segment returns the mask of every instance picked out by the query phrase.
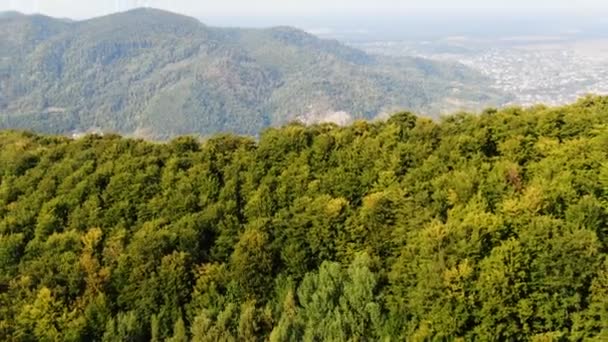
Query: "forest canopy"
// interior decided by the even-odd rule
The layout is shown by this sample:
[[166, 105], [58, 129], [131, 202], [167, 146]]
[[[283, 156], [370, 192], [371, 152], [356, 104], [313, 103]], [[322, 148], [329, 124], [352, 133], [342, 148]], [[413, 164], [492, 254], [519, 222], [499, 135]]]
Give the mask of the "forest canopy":
[[587, 97], [570, 106], [487, 110], [478, 115], [458, 114], [435, 121], [400, 112], [384, 122], [356, 122], [349, 126], [293, 124], [265, 131], [258, 140], [230, 135], [217, 135], [203, 142], [184, 136], [162, 144], [110, 135], [91, 135], [78, 139], [11, 131], [0, 132], [0, 339], [10, 341], [231, 341], [512, 340], [608, 340], [608, 97]]

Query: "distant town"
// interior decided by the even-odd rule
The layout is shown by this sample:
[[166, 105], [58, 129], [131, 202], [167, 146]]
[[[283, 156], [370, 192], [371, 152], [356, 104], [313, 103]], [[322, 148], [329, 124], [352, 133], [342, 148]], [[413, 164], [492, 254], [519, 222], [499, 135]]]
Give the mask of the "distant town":
[[[512, 95], [513, 100], [510, 104], [529, 106], [540, 103], [552, 105], [559, 105], [569, 103], [586, 94], [608, 94], [608, 41], [565, 41], [553, 40], [548, 37], [543, 41], [537, 41], [532, 38], [515, 42], [506, 40], [495, 43], [484, 42], [473, 44], [463, 37], [434, 42], [372, 42], [357, 45], [369, 52], [390, 55], [409, 55], [441, 60], [460, 62], [480, 72], [493, 80], [495, 88]], [[477, 47], [470, 48], [471, 44]]]

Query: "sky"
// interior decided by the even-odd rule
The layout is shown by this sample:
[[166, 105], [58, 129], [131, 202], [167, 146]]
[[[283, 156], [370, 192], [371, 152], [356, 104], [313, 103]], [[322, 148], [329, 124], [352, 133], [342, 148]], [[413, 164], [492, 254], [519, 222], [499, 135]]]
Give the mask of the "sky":
[[421, 12], [453, 13], [458, 12], [500, 14], [498, 13], [553, 12], [591, 14], [608, 13], [608, 1], [604, 0], [456, 0], [219, 0], [51, 0], [0, 0], [0, 11], [15, 10], [26, 13], [41, 13], [53, 16], [79, 19], [97, 16], [135, 7], [150, 6], [199, 17], [226, 16], [279, 16], [350, 15], [380, 15], [413, 14]]

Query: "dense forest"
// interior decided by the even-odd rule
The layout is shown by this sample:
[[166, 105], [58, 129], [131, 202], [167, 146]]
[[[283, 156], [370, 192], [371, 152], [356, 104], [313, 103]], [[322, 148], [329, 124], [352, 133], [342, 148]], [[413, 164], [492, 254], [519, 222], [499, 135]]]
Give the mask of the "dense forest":
[[458, 114], [435, 121], [400, 112], [384, 122], [358, 121], [349, 126], [293, 124], [265, 131], [258, 140], [225, 134], [202, 141], [184, 136], [162, 144], [107, 135], [75, 139], [11, 131], [0, 132], [0, 339], [6, 341], [356, 341], [394, 340], [423, 341], [515, 341], [608, 340], [608, 97], [587, 97], [572, 105], [559, 108], [538, 107], [487, 110], [478, 115]]
[[371, 119], [379, 113], [407, 108], [431, 114], [463, 108], [475, 108], [482, 104], [498, 105], [508, 98], [492, 88], [489, 79], [461, 64], [408, 57], [394, 58], [371, 55], [333, 40], [324, 40], [300, 30], [288, 27], [261, 29], [219, 28], [207, 26], [193, 18], [153, 9], [139, 9], [82, 21], [73, 21], [36, 15], [7, 14], [0, 17], [0, 128], [17, 128], [56, 134], [78, 133], [92, 131], [110, 131], [133, 136], [164, 140], [185, 134], [211, 135], [221, 131], [256, 136], [266, 127], [283, 125], [297, 118], [318, 122], [335, 112], [347, 112], [354, 119]]

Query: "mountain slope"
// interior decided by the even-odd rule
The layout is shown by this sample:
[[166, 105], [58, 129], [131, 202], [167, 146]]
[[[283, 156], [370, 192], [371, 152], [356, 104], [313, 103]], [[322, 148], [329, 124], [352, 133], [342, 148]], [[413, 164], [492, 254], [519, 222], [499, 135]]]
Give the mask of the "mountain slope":
[[347, 126], [293, 124], [263, 132], [258, 139], [228, 135], [215, 136], [202, 143], [189, 136], [163, 144], [111, 135], [90, 135], [79, 139], [0, 130], [0, 335], [3, 341], [551, 341], [608, 341], [608, 97], [589, 97], [564, 107], [512, 108], [486, 111], [480, 115], [461, 114], [434, 121], [403, 112], [376, 123], [358, 122]]
[[160, 138], [189, 133], [206, 134], [224, 131], [255, 135], [264, 128], [297, 119], [306, 121], [321, 120], [328, 114], [344, 111], [354, 118], [372, 118], [382, 111], [405, 108], [436, 114], [456, 102], [465, 107], [475, 107], [478, 103], [491, 104], [501, 99], [494, 92], [482, 90], [487, 83], [481, 76], [460, 65], [443, 64], [414, 58], [392, 59], [372, 56], [334, 41], [321, 40], [307, 33], [288, 27], [265, 29], [225, 29], [208, 27], [192, 18], [152, 9], [140, 9], [85, 21], [73, 22], [45, 17], [13, 14], [0, 17], [0, 54], [0, 127], [27, 128], [45, 132], [62, 133], [95, 129]]

